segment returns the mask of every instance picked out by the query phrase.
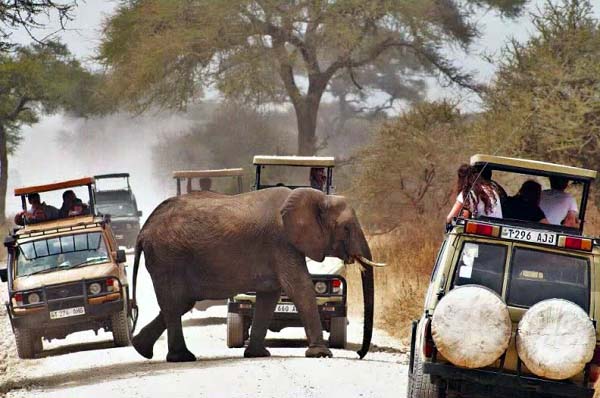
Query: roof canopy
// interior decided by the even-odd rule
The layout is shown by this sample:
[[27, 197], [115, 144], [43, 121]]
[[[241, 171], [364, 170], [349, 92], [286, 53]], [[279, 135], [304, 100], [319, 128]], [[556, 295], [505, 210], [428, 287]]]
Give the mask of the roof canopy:
[[258, 155], [254, 157], [253, 163], [256, 165], [278, 165], [295, 166], [318, 167], [335, 167], [335, 158], [333, 157], [300, 156], [272, 156]]
[[522, 159], [496, 156], [480, 154], [477, 154], [472, 156], [470, 161], [471, 165], [486, 165], [496, 170], [508, 171], [526, 174], [542, 175], [546, 176], [557, 175], [568, 177], [579, 180], [591, 180], [596, 178], [597, 174], [595, 170], [586, 169], [545, 162]]
[[93, 176], [95, 180], [101, 179], [120, 178], [128, 178], [130, 177], [129, 173], [113, 173], [111, 174], [105, 174]]
[[241, 176], [245, 173], [243, 168], [233, 168], [229, 169], [219, 169], [199, 170], [195, 170], [173, 171], [173, 178], [192, 178], [215, 177], [228, 177]]
[[76, 187], [89, 185], [94, 183], [94, 178], [90, 177], [85, 177], [83, 178], [59, 182], [50, 184], [20, 188], [16, 188], [14, 192], [16, 196], [27, 195], [33, 193], [39, 193], [64, 189]]

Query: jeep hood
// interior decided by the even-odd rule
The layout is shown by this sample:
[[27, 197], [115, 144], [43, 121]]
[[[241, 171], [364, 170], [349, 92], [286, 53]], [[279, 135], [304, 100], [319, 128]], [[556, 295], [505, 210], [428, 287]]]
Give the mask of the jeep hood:
[[92, 279], [113, 276], [118, 278], [119, 274], [118, 269], [111, 261], [106, 263], [97, 264], [71, 269], [60, 270], [43, 274], [17, 277], [13, 282], [13, 290], [27, 290], [39, 288], [45, 286], [78, 281], [86, 279]]

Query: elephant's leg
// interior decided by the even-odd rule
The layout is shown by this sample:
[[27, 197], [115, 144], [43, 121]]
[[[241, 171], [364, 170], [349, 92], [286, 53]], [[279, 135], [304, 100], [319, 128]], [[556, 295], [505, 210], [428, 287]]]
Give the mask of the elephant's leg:
[[166, 323], [165, 323], [162, 311], [132, 339], [132, 345], [138, 353], [146, 358], [151, 359], [153, 356], [153, 347], [155, 343], [162, 334], [166, 328]]
[[265, 347], [264, 340], [276, 306], [281, 294], [280, 289], [272, 292], [257, 292], [256, 302], [249, 344], [244, 353], [244, 357], [267, 357], [271, 355]]
[[196, 359], [195, 355], [189, 351], [185, 343], [182, 328], [181, 316], [187, 312], [192, 308], [194, 303], [189, 303], [191, 304], [178, 306], [178, 308], [172, 309], [164, 312], [164, 316], [168, 335], [168, 353], [166, 358], [167, 362], [188, 362], [195, 361]]
[[283, 286], [286, 293], [292, 300], [296, 306], [305, 329], [309, 346], [305, 353], [306, 357], [332, 357], [332, 353], [327, 346], [323, 338], [323, 334], [322, 325], [318, 311], [314, 289], [314, 285], [309, 275], [307, 274], [294, 279]]

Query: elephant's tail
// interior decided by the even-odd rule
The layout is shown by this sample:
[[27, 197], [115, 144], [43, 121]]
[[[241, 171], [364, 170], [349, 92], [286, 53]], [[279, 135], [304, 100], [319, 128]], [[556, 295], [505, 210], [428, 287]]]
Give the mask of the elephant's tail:
[[133, 324], [131, 334], [133, 334], [135, 330], [138, 318], [139, 312], [136, 297], [137, 282], [137, 278], [139, 267], [140, 258], [142, 253], [143, 253], [142, 240], [138, 238], [136, 243], [135, 250], [134, 260], [133, 277], [133, 285], [132, 308]]

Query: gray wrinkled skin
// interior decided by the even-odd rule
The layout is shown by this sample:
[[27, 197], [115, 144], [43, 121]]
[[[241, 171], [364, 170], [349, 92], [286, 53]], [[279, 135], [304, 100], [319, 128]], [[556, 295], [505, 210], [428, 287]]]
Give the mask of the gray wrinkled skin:
[[[312, 357], [332, 356], [323, 339], [313, 284], [306, 265], [305, 256], [321, 262], [325, 256], [335, 256], [350, 264], [357, 255], [371, 260], [370, 250], [354, 211], [343, 197], [327, 195], [312, 189], [273, 188], [232, 196], [209, 193], [196, 193], [170, 198], [159, 205], [149, 217], [139, 234], [135, 253], [133, 294], [135, 303], [135, 284], [141, 253], [145, 255], [145, 264], [152, 279], [160, 310], [158, 316], [141, 330], [133, 339], [134, 348], [144, 357], [152, 358], [154, 343], [167, 328], [168, 334], [168, 362], [195, 361], [195, 356], [187, 349], [182, 332], [181, 316], [191, 309], [195, 302], [207, 299], [223, 299], [249, 291], [257, 291], [257, 300], [249, 344], [245, 351], [245, 357], [269, 356], [264, 344], [266, 331], [283, 288], [297, 307], [305, 329], [309, 344], [306, 355]], [[361, 358], [367, 353], [371, 339], [373, 320], [373, 270], [365, 265], [362, 274], [365, 311], [363, 346], [358, 353]]]

